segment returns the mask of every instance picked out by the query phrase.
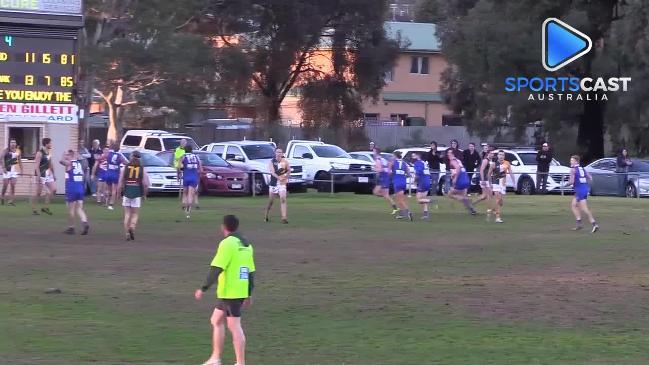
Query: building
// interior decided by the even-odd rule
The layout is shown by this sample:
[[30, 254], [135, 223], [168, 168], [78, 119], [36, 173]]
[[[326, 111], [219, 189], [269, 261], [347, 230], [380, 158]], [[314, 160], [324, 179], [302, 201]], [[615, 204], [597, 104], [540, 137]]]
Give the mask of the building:
[[[436, 25], [428, 23], [398, 22], [385, 22], [385, 28], [389, 37], [400, 40], [404, 46], [397, 58], [393, 69], [384, 75], [386, 83], [377, 100], [364, 100], [363, 105], [364, 119], [366, 123], [373, 123], [393, 125], [417, 125], [442, 126], [442, 116], [452, 113], [442, 101], [441, 92], [441, 76], [448, 64], [441, 52], [439, 40], [436, 36]], [[299, 125], [302, 119], [299, 104], [299, 83], [294, 91], [287, 95], [281, 106], [282, 122], [287, 125]], [[312, 66], [323, 72], [332, 72], [331, 53], [326, 47], [314, 52]]]

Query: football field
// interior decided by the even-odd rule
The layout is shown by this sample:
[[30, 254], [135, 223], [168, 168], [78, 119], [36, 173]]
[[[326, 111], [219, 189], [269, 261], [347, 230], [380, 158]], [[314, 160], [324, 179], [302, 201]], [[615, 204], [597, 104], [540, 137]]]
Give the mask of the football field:
[[[289, 196], [289, 225], [280, 225], [277, 202], [271, 223], [263, 223], [264, 198], [201, 197], [202, 208], [187, 222], [175, 197], [151, 197], [144, 205], [135, 243], [123, 241], [120, 208], [112, 212], [92, 204], [87, 205], [92, 227], [90, 236], [65, 236], [65, 207], [59, 199], [53, 207], [54, 216], [33, 216], [24, 201], [16, 207], [0, 206], [0, 364], [79, 365], [136, 364], [200, 364], [210, 356], [210, 325], [213, 291], [198, 303], [192, 292], [202, 284], [220, 236], [219, 225], [224, 214], [236, 214], [241, 220], [241, 231], [255, 246], [257, 269], [254, 306], [243, 314], [248, 343], [248, 365], [289, 365], [548, 364], [643, 365], [649, 363], [649, 200], [592, 197], [589, 201], [602, 229], [593, 236], [588, 230], [574, 232], [569, 196], [507, 196], [503, 224], [487, 223], [484, 215], [469, 217], [461, 204], [442, 198], [430, 221], [395, 221], [385, 201], [368, 195], [307, 193]], [[229, 334], [223, 364], [234, 364]], [[61, 289], [61, 293], [45, 293], [51, 288]]]

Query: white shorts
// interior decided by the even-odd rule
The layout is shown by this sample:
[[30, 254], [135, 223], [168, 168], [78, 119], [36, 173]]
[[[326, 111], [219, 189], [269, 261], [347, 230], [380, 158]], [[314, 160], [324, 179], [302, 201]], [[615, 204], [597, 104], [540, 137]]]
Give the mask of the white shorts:
[[18, 177], [18, 172], [12, 171], [10, 171], [3, 174], [3, 179], [17, 179]]
[[122, 206], [125, 207], [136, 208], [140, 208], [141, 206], [141, 202], [142, 198], [140, 197], [132, 199], [131, 198], [123, 197], [123, 199]]
[[287, 189], [286, 185], [283, 185], [279, 184], [276, 186], [269, 186], [269, 194], [276, 195], [284, 195], [287, 193]]
[[503, 186], [499, 184], [496, 184], [492, 185], [492, 191], [495, 193], [499, 193], [502, 195], [506, 195], [506, 187]]
[[49, 172], [47, 172], [45, 177], [40, 177], [41, 184], [44, 185], [51, 183], [54, 183], [55, 181], [51, 173]]
[[488, 181], [480, 181], [480, 187], [483, 188], [490, 188], [492, 187], [490, 182]]

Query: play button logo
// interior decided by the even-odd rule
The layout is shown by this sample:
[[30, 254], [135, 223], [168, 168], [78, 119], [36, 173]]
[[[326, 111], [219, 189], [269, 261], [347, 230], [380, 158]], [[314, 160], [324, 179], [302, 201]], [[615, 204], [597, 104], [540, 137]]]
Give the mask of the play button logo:
[[590, 51], [592, 47], [592, 40], [585, 34], [566, 23], [556, 18], [549, 18], [544, 21], [542, 28], [542, 42], [543, 46], [542, 59], [542, 63], [544, 68], [549, 71], [555, 71], [574, 61]]

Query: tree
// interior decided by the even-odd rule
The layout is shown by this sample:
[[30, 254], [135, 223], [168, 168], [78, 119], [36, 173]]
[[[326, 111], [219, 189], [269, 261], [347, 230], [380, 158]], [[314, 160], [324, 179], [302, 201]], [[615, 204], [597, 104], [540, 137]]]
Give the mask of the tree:
[[[351, 47], [361, 44], [366, 44], [370, 38], [377, 44], [384, 42], [383, 20], [387, 10], [385, 2], [372, 0], [214, 0], [209, 12], [214, 15], [214, 22], [222, 35], [223, 44], [248, 61], [251, 82], [256, 90], [263, 96], [263, 117], [268, 124], [276, 123], [281, 119], [280, 106], [285, 97], [294, 86], [306, 80], [318, 80], [318, 84], [324, 85], [321, 70], [316, 63], [318, 50], [323, 46], [321, 39], [332, 32], [346, 30], [340, 34], [344, 45]], [[371, 69], [382, 73], [381, 67]], [[342, 51], [333, 56], [342, 56]], [[336, 82], [343, 81], [338, 76]], [[328, 82], [328, 88], [333, 85]]]
[[[604, 155], [604, 121], [607, 106], [605, 101], [561, 102], [529, 102], [525, 95], [504, 92], [504, 79], [509, 76], [557, 76], [593, 77], [619, 75], [617, 69], [598, 69], [597, 65], [608, 63], [604, 50], [611, 25], [618, 19], [616, 12], [617, 0], [588, 1], [584, 0], [563, 1], [555, 0], [538, 1], [534, 0], [505, 1], [489, 0], [456, 0], [442, 4], [445, 21], [440, 24], [440, 36], [442, 40], [443, 52], [453, 66], [444, 74], [444, 91], [446, 100], [456, 112], [462, 113], [471, 129], [481, 131], [492, 129], [506, 121], [520, 127], [532, 121], [543, 120], [552, 128], [558, 128], [564, 120], [578, 125], [578, 146], [587, 161]], [[589, 35], [594, 43], [596, 50], [551, 75], [541, 67], [541, 24], [548, 17], [561, 18]], [[594, 98], [596, 93], [591, 93], [589, 97]]]
[[125, 107], [139, 103], [145, 105], [183, 107], [203, 100], [215, 78], [216, 67], [211, 47], [202, 36], [184, 33], [179, 31], [202, 10], [205, 4], [200, 0], [178, 1], [156, 0], [93, 0], [86, 7], [87, 24], [83, 39], [84, 51], [83, 76], [86, 81], [86, 95], [99, 95], [108, 106], [109, 126], [107, 141], [118, 141], [120, 130], [120, 117]]

